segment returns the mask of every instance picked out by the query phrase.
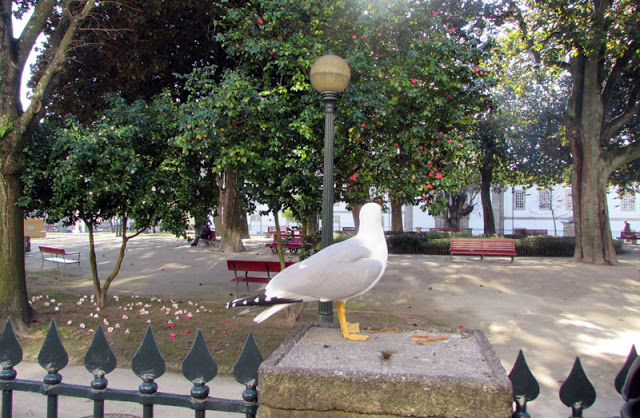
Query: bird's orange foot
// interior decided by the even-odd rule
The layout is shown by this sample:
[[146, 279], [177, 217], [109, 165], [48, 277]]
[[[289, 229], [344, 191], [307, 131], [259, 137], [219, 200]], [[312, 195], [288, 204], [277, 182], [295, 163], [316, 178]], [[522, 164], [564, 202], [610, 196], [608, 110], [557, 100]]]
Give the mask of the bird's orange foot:
[[348, 332], [351, 333], [357, 334], [360, 333], [360, 327], [359, 323], [354, 323], [346, 322], [346, 327]]
[[368, 339], [369, 337], [370, 336], [356, 333], [351, 333], [347, 330], [342, 329], [342, 331], [344, 338], [351, 340], [363, 341]]

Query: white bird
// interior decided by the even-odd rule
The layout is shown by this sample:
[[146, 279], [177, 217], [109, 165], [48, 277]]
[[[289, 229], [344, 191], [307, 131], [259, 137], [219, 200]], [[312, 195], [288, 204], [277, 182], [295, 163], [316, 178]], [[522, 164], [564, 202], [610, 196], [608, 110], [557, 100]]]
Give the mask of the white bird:
[[342, 333], [345, 338], [355, 340], [366, 340], [368, 336], [360, 334], [359, 323], [347, 323], [345, 315], [345, 303], [348, 299], [362, 295], [371, 289], [380, 279], [385, 271], [388, 255], [388, 251], [381, 220], [382, 216], [381, 206], [374, 203], [368, 203], [360, 210], [360, 225], [357, 235], [345, 241], [328, 246], [312, 256], [283, 270], [268, 283], [263, 294], [242, 299], [237, 299], [227, 304], [227, 308], [233, 307], [262, 305], [271, 306], [255, 318], [254, 322], [262, 322], [274, 314], [297, 302], [310, 302], [317, 301], [324, 302], [335, 301]]

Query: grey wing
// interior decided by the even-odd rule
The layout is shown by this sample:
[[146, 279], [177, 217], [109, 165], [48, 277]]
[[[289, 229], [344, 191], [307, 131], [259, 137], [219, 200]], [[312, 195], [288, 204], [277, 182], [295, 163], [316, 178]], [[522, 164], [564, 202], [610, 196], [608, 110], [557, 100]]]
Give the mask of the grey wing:
[[[352, 241], [349, 245], [335, 245], [327, 248], [309, 258], [286, 269], [271, 280], [267, 287], [267, 295], [271, 297], [297, 297], [306, 300], [342, 300], [352, 297], [365, 291], [378, 279], [384, 269], [384, 265], [378, 260], [370, 258], [371, 253], [369, 249]], [[347, 241], [339, 244], [347, 244]]]

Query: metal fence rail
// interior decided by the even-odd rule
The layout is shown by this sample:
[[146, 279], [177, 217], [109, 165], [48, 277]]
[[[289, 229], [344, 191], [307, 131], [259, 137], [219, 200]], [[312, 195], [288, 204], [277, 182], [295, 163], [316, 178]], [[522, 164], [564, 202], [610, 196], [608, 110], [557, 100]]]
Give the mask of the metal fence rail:
[[[583, 369], [579, 357], [576, 357], [572, 370], [560, 388], [559, 395], [561, 402], [572, 410], [571, 418], [583, 417], [583, 411], [594, 404], [596, 397], [596, 392]], [[617, 375], [613, 383], [616, 390], [622, 397], [624, 401], [620, 413], [622, 418], [629, 418], [640, 417], [640, 361], [634, 345], [631, 350], [623, 366]], [[538, 383], [529, 368], [521, 349], [516, 361], [509, 375], [513, 388], [513, 395], [516, 409], [511, 418], [530, 418], [531, 415], [527, 412], [527, 403], [534, 400], [539, 396], [540, 388]]]
[[17, 373], [13, 368], [22, 361], [23, 352], [9, 319], [0, 338], [0, 389], [2, 393], [2, 418], [12, 418], [13, 391], [19, 391], [41, 393], [47, 397], [47, 417], [53, 418], [58, 416], [58, 397], [63, 396], [84, 398], [93, 400], [93, 417], [104, 417], [104, 402], [111, 400], [137, 403], [141, 404], [144, 418], [152, 418], [155, 404], [193, 409], [195, 418], [204, 417], [207, 410], [240, 413], [254, 418], [258, 408], [257, 397], [258, 369], [263, 360], [251, 332], [248, 337], [241, 354], [234, 368], [235, 379], [246, 387], [242, 394], [243, 400], [237, 400], [209, 397], [209, 388], [206, 384], [217, 376], [217, 367], [206, 346], [203, 333], [199, 330], [193, 345], [182, 365], [183, 376], [193, 384], [189, 395], [184, 395], [158, 392], [158, 384], [154, 381], [165, 373], [166, 365], [157, 345], [151, 326], [147, 330], [144, 340], [132, 360], [132, 370], [142, 381], [137, 391], [131, 390], [109, 389], [105, 376], [116, 368], [116, 359], [99, 324], [92, 342], [84, 358], [84, 366], [94, 377], [89, 386], [75, 385], [63, 383], [60, 371], [68, 364], [68, 355], [62, 344], [53, 319], [38, 357], [38, 362], [47, 372], [42, 382], [16, 379]]

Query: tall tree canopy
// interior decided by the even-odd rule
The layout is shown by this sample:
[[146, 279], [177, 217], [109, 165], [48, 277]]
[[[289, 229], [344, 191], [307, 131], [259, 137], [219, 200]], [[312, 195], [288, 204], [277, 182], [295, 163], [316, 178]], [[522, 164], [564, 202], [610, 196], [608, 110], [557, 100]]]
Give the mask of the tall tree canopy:
[[521, 48], [530, 51], [540, 65], [557, 68], [567, 72], [571, 78], [570, 94], [563, 114], [565, 133], [573, 154], [572, 193], [577, 242], [574, 259], [590, 263], [617, 263], [610, 227], [606, 192], [612, 172], [640, 157], [640, 142], [637, 135], [629, 135], [629, 127], [638, 124], [640, 106], [640, 3], [634, 0], [601, 0], [579, 1], [551, 0], [530, 0], [522, 3], [511, 2], [511, 11], [517, 23]]

